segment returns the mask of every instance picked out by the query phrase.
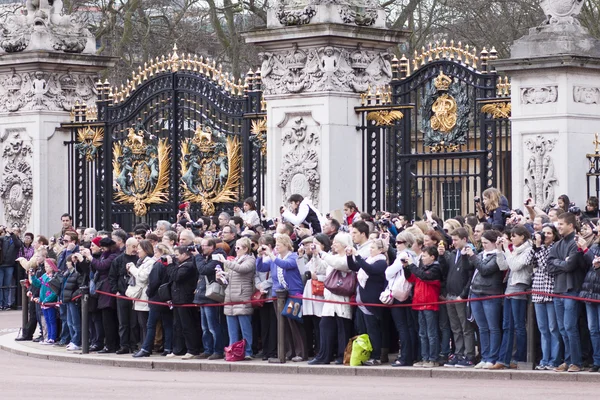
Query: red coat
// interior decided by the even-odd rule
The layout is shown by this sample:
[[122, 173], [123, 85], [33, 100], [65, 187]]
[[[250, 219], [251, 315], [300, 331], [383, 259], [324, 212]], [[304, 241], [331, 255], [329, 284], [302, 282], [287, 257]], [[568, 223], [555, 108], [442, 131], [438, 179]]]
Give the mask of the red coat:
[[[410, 265], [409, 268], [405, 268], [405, 275], [410, 283], [414, 283], [414, 291], [412, 303], [414, 304], [431, 303], [438, 302], [441, 288], [441, 269], [438, 263], [437, 262], [427, 267], [422, 265], [418, 267], [414, 265]], [[430, 305], [416, 305], [412, 307], [415, 310], [426, 310], [439, 311], [439, 304], [432, 304]]]

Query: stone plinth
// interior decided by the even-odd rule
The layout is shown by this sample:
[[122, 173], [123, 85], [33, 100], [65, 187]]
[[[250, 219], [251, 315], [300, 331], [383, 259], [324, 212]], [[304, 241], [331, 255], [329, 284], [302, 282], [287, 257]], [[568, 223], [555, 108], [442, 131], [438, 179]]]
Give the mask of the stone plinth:
[[[600, 125], [600, 57], [562, 54], [495, 61], [497, 69], [508, 74], [512, 83], [512, 204], [520, 204], [531, 195], [539, 206], [546, 206], [553, 202], [562, 194], [566, 194], [582, 208], [586, 202], [586, 173], [589, 167], [585, 155], [594, 151], [594, 135]], [[549, 53], [555, 52], [554, 44], [546, 42]]]
[[115, 62], [114, 58], [91, 55], [62, 53], [42, 51], [27, 51], [0, 55], [0, 147], [2, 154], [0, 165], [0, 197], [3, 205], [0, 209], [0, 221], [6, 225], [18, 224], [28, 231], [44, 234], [51, 234], [60, 230], [60, 215], [68, 210], [68, 149], [65, 143], [71, 140], [71, 133], [58, 129], [61, 123], [68, 122], [71, 108], [77, 102], [95, 106], [96, 96], [95, 86], [100, 71], [113, 66]]
[[[291, 26], [280, 22], [281, 10], [277, 5], [269, 14], [267, 29], [245, 33], [246, 42], [259, 45], [263, 48], [261, 71], [263, 93], [267, 104], [267, 169], [265, 205], [273, 216], [290, 194], [299, 193], [311, 199], [323, 213], [333, 209], [339, 209], [348, 200], [357, 201], [362, 198], [362, 134], [356, 130], [359, 120], [354, 108], [360, 105], [360, 94], [371, 88], [382, 87], [389, 84], [392, 78], [391, 61], [393, 57], [387, 50], [407, 39], [409, 32], [386, 30], [382, 10], [353, 14], [356, 19], [346, 23], [340, 17], [346, 14], [340, 8], [349, 5], [317, 4], [314, 13], [306, 13], [303, 5], [298, 15], [305, 19]], [[374, 17], [373, 21], [368, 20], [368, 14]]]

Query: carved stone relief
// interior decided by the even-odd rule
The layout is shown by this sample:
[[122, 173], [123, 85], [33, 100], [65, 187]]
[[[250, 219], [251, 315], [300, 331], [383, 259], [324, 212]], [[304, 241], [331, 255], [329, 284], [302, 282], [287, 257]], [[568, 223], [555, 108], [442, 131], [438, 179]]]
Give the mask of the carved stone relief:
[[550, 86], [545, 86], [527, 87], [521, 88], [521, 103], [525, 105], [528, 104], [538, 104], [553, 103], [557, 102], [558, 96], [558, 89], [556, 85], [548, 85]]
[[7, 112], [38, 110], [63, 111], [70, 111], [75, 102], [95, 104], [96, 90], [94, 82], [94, 76], [87, 74], [62, 73], [32, 72], [17, 73], [13, 69], [12, 73], [0, 75], [0, 112]]
[[299, 113], [297, 114], [287, 114], [285, 119], [279, 126], [282, 131], [282, 151], [283, 157], [280, 175], [280, 184], [283, 191], [283, 198], [284, 202], [291, 194], [299, 193], [306, 198], [310, 198], [314, 204], [318, 206], [320, 188], [319, 155], [318, 151], [320, 143], [320, 124], [314, 120], [310, 114]]
[[547, 17], [545, 24], [555, 25], [556, 24], [564, 24], [579, 25], [579, 22], [576, 18], [581, 11], [584, 1], [585, 0], [541, 0], [540, 6]]
[[554, 170], [554, 161], [550, 154], [556, 143], [556, 139], [548, 139], [541, 135], [537, 135], [534, 139], [528, 139], [524, 141], [525, 146], [531, 153], [526, 165], [525, 178], [524, 182], [525, 186], [525, 196], [532, 199], [536, 205], [543, 209], [547, 208], [554, 201], [555, 187], [558, 183]]
[[0, 186], [0, 197], [2, 200], [4, 208], [4, 219], [8, 227], [17, 225], [23, 229], [28, 225], [31, 215], [31, 210], [33, 190], [32, 172], [31, 168], [32, 148], [31, 140], [27, 135], [24, 129], [6, 129], [0, 136], [0, 142], [2, 146], [2, 158], [4, 165], [2, 172], [2, 180]]
[[331, 46], [300, 49], [295, 43], [292, 49], [286, 51], [261, 53], [262, 62], [261, 73], [265, 94], [282, 94], [308, 92], [339, 91], [344, 92], [364, 92], [368, 90], [369, 86], [374, 87], [387, 85], [392, 77], [391, 64], [391, 54], [384, 52], [366, 51], [361, 46], [351, 49]]
[[575, 103], [590, 104], [600, 104], [600, 88], [596, 87], [574, 86], [573, 93], [573, 98]]
[[0, 17], [0, 53], [4, 52], [11, 53], [29, 50], [37, 50], [60, 51], [68, 53], [84, 53], [93, 54], [95, 50], [95, 38], [85, 26], [73, 17], [62, 13], [63, 7], [63, 0], [27, 0], [25, 4], [25, 12], [20, 8], [15, 9], [14, 13], [9, 12]]

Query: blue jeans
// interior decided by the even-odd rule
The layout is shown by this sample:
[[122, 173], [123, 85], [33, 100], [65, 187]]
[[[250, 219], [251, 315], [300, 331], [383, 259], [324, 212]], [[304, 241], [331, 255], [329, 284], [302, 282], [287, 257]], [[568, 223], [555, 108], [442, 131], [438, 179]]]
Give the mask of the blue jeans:
[[46, 308], [42, 309], [43, 316], [46, 322], [47, 330], [47, 340], [56, 340], [57, 331], [56, 313], [54, 307], [50, 308]]
[[60, 342], [67, 344], [71, 341], [71, 337], [68, 325], [67, 318], [67, 305], [65, 304], [61, 304], [59, 308], [61, 324], [61, 331]]
[[240, 329], [243, 338], [246, 339], [246, 343], [245, 352], [246, 356], [252, 356], [252, 315], [242, 315], [240, 316], [226, 316], [229, 338], [229, 343], [230, 347], [233, 343], [240, 341]]
[[[479, 328], [480, 343], [481, 349], [481, 360], [485, 362], [496, 363], [498, 360], [500, 347], [502, 338], [501, 329], [501, 315], [502, 303], [500, 298], [470, 302], [471, 311]], [[470, 297], [471, 299], [484, 298], [488, 296], [472, 294]]]
[[600, 303], [585, 303], [586, 307], [588, 326], [590, 332], [590, 336], [592, 344], [593, 352], [593, 364], [600, 367]]
[[437, 361], [439, 352], [438, 319], [438, 311], [426, 310], [418, 310], [419, 322], [419, 334], [421, 345], [421, 355], [423, 361]]
[[14, 267], [0, 267], [0, 287], [5, 287], [2, 289], [0, 289], [0, 307], [8, 307], [12, 306], [12, 301], [14, 301], [15, 295], [11, 296], [12, 289], [8, 288], [11, 286], [14, 272]]
[[222, 313], [222, 307], [215, 306], [201, 307], [200, 311], [201, 315], [202, 339], [205, 354], [214, 354], [223, 355], [224, 350], [221, 327], [219, 321], [219, 313]]
[[70, 302], [66, 304], [67, 308], [67, 322], [70, 333], [71, 338], [71, 342], [77, 346], [81, 346], [81, 313], [79, 305], [75, 302]]
[[536, 317], [538, 328], [541, 334], [541, 338], [542, 358], [540, 362], [540, 366], [550, 366], [554, 367], [558, 366], [558, 360], [560, 349], [560, 333], [558, 327], [555, 310], [553, 302], [548, 302], [544, 303], [534, 303]]
[[150, 308], [146, 330], [146, 335], [142, 347], [142, 349], [150, 353], [153, 349], [156, 332], [156, 328], [158, 320], [162, 320], [162, 323], [164, 335], [164, 351], [170, 353], [173, 348], [172, 344], [173, 340], [173, 318], [172, 311], [166, 307], [154, 305], [150, 305]]
[[[509, 367], [512, 360], [519, 361], [526, 361], [527, 353], [526, 313], [527, 307], [527, 300], [517, 299], [508, 297], [504, 299], [503, 316], [503, 333], [498, 362]], [[513, 359], [512, 353], [515, 336], [516, 338], [516, 352]]]
[[[582, 366], [582, 359], [580, 339], [578, 327], [579, 307], [579, 302], [575, 300], [556, 297], [554, 303], [557, 321], [560, 333], [563, 339], [565, 350], [564, 362], [568, 365], [572, 365]], [[578, 292], [568, 292], [563, 295], [574, 296], [578, 296]]]

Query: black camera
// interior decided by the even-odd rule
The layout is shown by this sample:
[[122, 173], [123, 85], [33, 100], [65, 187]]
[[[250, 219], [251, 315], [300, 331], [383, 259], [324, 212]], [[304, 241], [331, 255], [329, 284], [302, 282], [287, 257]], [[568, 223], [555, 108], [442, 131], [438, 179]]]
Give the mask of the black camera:
[[512, 210], [502, 210], [501, 213], [502, 218], [506, 220], [506, 219], [510, 218], [512, 214]]
[[201, 246], [199, 245], [189, 245], [191, 246], [187, 246], [186, 248], [188, 252], [201, 252]]
[[169, 256], [164, 255], [162, 256], [161, 256], [160, 260], [165, 263], [169, 261], [168, 260], [167, 257]]
[[571, 206], [568, 208], [568, 212], [573, 214], [577, 216], [580, 216], [581, 214], [581, 209], [579, 207], [575, 206]]
[[474, 201], [476, 204], [481, 202], [480, 198], [479, 197], [475, 197], [474, 200]]
[[198, 230], [203, 228], [203, 223], [193, 222], [187, 222], [186, 225], [186, 227], [191, 229], [194, 230]]

